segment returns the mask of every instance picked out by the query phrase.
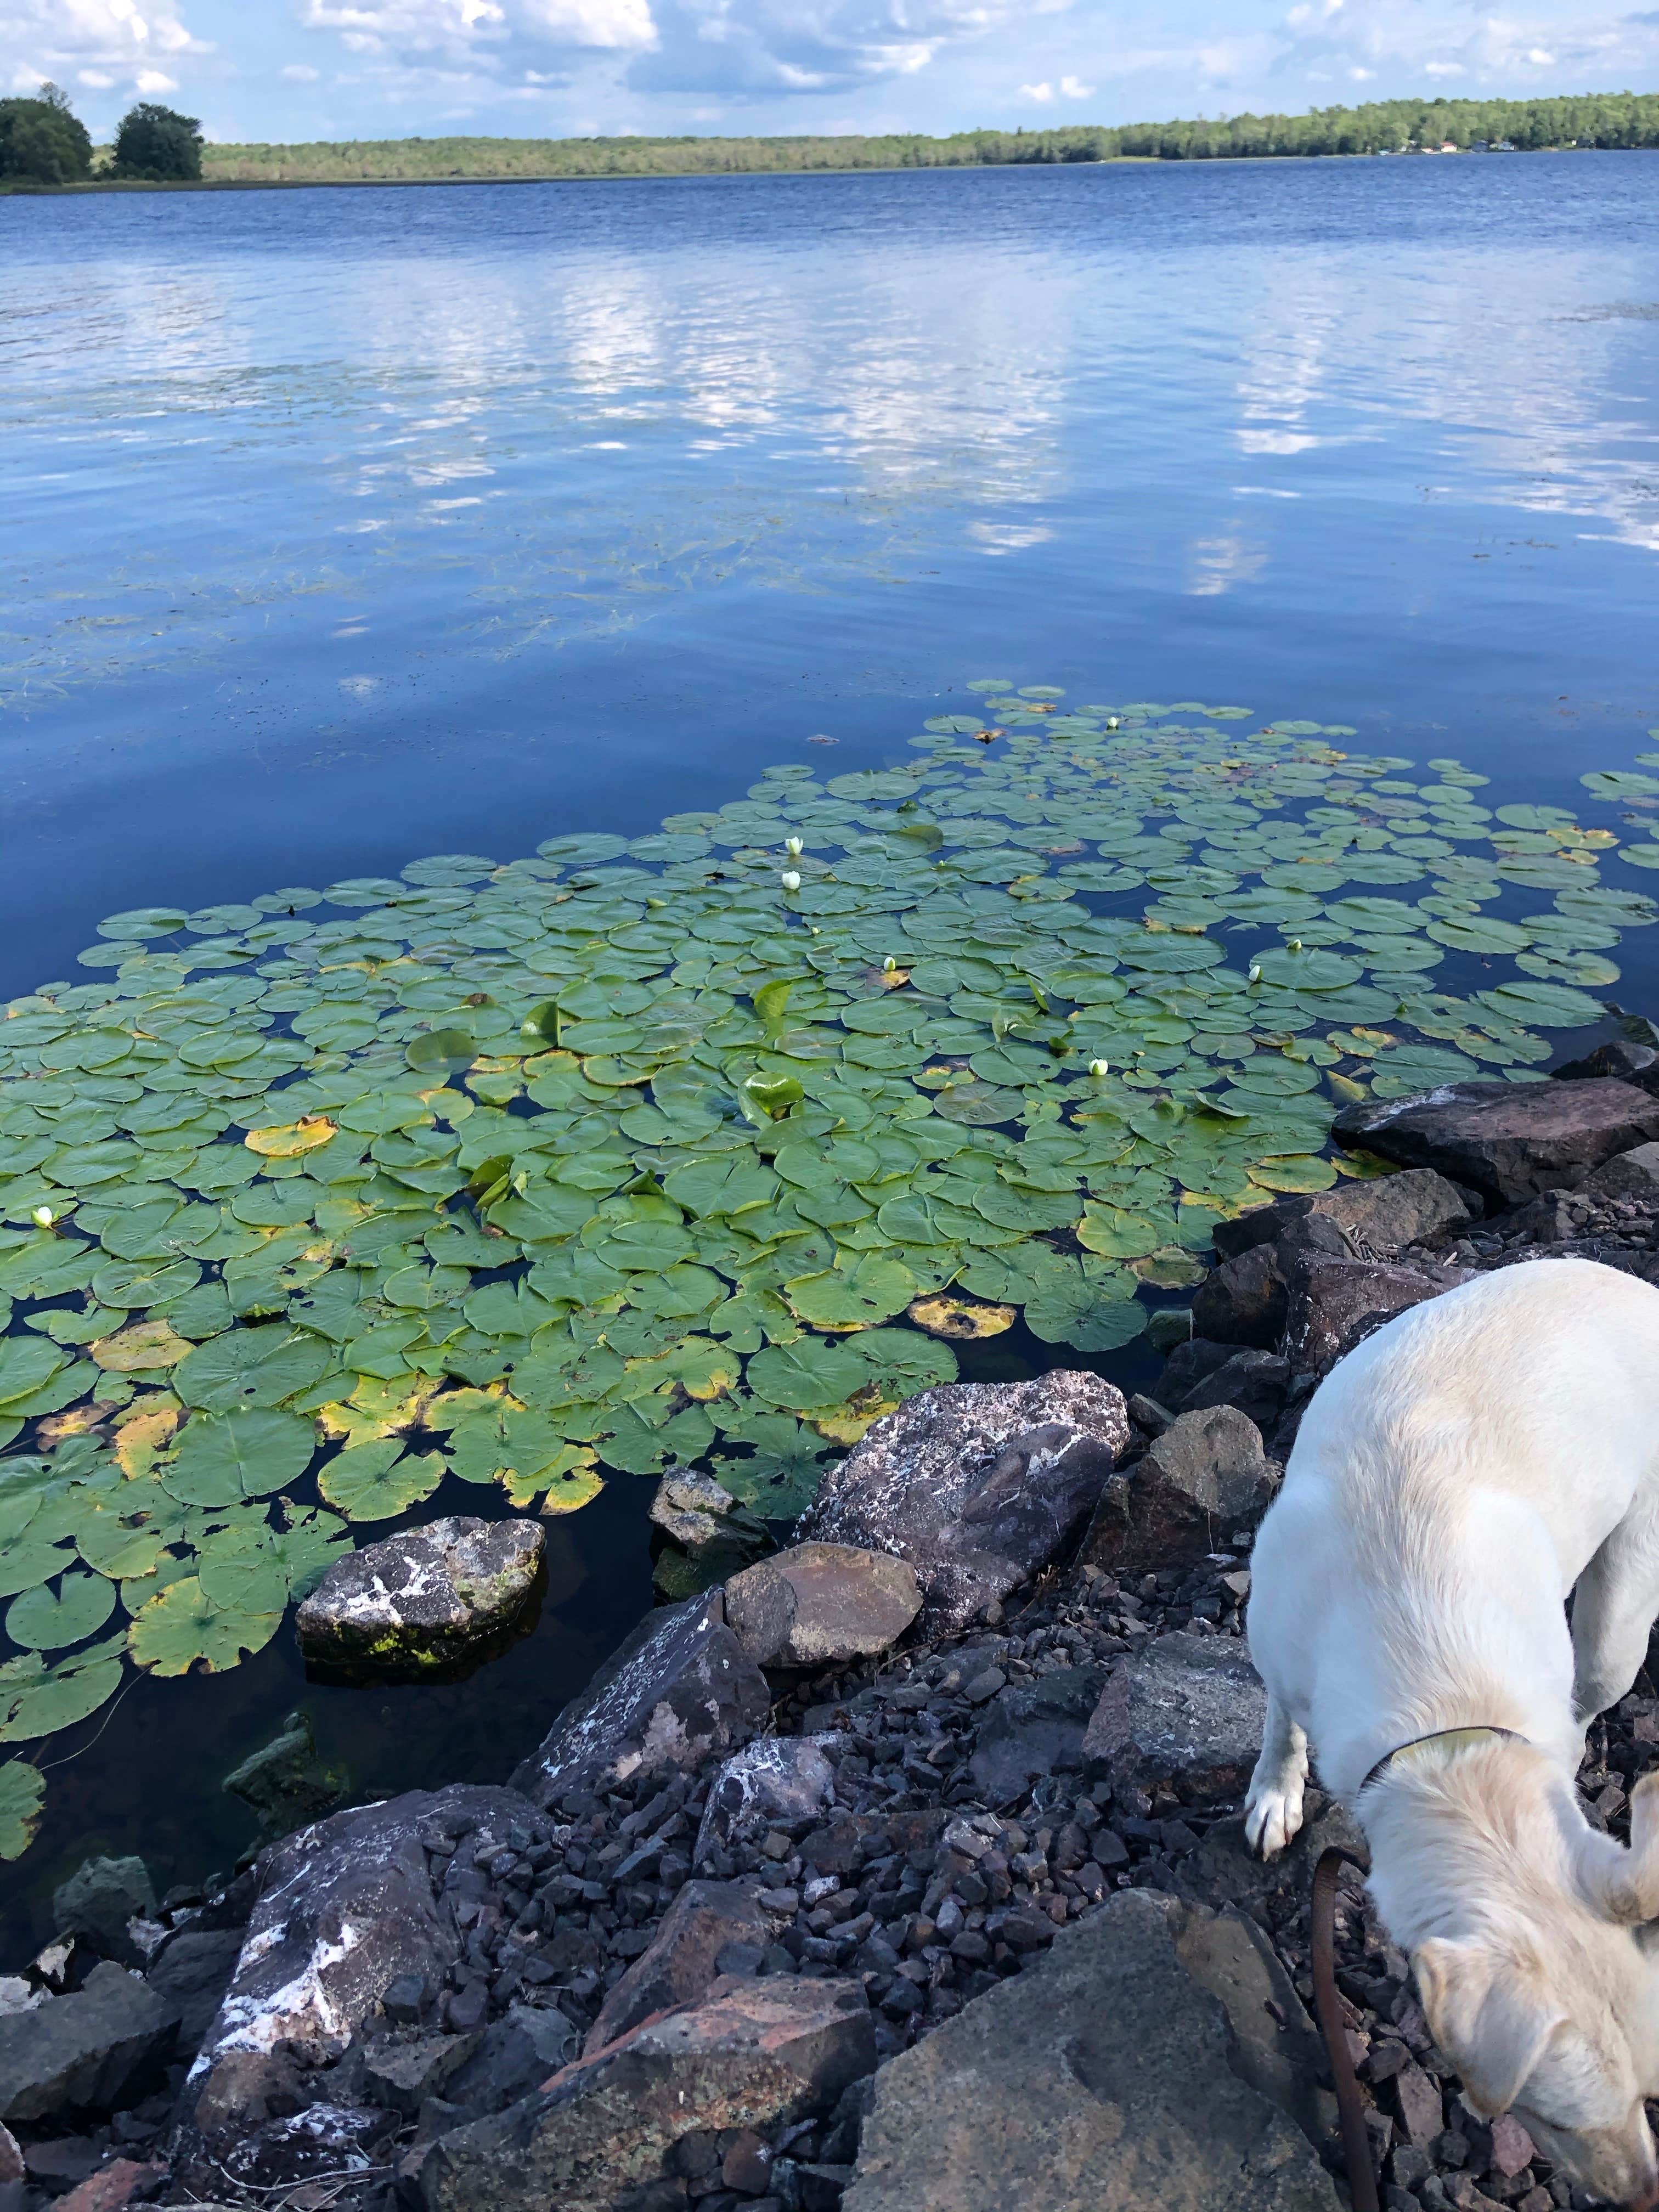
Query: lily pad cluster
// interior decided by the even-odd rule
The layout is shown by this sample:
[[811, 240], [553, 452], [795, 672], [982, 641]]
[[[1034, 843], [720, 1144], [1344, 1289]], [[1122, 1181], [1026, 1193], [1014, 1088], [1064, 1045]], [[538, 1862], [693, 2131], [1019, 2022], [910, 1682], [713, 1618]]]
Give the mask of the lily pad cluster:
[[[1352, 753], [1352, 730], [1190, 703], [1066, 707], [1058, 690], [976, 684], [981, 710], [933, 718], [902, 766], [830, 777], [784, 765], [720, 809], [672, 816], [651, 836], [559, 835], [522, 860], [444, 854], [403, 870], [193, 911], [154, 907], [110, 917], [69, 980], [9, 1004], [0, 1042], [0, 1616], [15, 1655], [0, 1662], [0, 1741], [33, 1742], [96, 1711], [134, 1665], [162, 1674], [225, 1668], [261, 1648], [334, 1557], [458, 1479], [519, 1510], [574, 1510], [613, 1477], [700, 1462], [763, 1516], [784, 1521], [811, 1500], [827, 1457], [907, 1397], [957, 1372], [951, 1346], [1010, 1326], [1089, 1357], [1126, 1345], [1146, 1325], [1149, 1293], [1190, 1286], [1218, 1218], [1377, 1165], [1327, 1155], [1329, 1121], [1343, 1103], [1478, 1075], [1536, 1078], [1555, 1030], [1598, 1020], [1620, 932], [1659, 920], [1652, 897], [1599, 880], [1619, 836], [1553, 807], [1483, 805], [1484, 778], [1459, 765]], [[0, 1771], [0, 1856], [27, 1841], [40, 1797], [20, 1760]], [[1640, 811], [1659, 783], [1632, 770], [1584, 778], [1593, 802]], [[1512, 921], [1487, 912], [1515, 886], [1534, 909]]]

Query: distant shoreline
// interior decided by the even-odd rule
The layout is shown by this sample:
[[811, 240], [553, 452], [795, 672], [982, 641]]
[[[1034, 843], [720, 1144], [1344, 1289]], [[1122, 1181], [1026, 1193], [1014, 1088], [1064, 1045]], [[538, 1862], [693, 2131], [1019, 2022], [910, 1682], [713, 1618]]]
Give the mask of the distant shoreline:
[[[49, 185], [26, 180], [0, 180], [0, 198], [119, 195], [517, 185], [586, 185], [811, 178], [823, 176], [970, 173], [991, 169], [1037, 171], [1095, 167], [1197, 167], [1178, 156], [1118, 154], [1079, 162], [969, 162], [929, 164], [816, 164], [811, 167], [586, 171], [349, 177], [216, 178], [186, 180], [100, 179]], [[1291, 161], [1352, 162], [1390, 157], [1384, 155], [1334, 154], [1266, 156], [1236, 155], [1207, 157], [1202, 166]], [[1659, 149], [1562, 146], [1505, 149], [1516, 153], [1655, 152]], [[1392, 158], [1430, 158], [1425, 155]]]
[[935, 137], [919, 132], [738, 137], [689, 135], [518, 138], [466, 136], [203, 145], [200, 179], [149, 182], [95, 172], [83, 182], [47, 185], [18, 178], [0, 191], [52, 193], [264, 189], [371, 185], [516, 183], [1085, 166], [1124, 163], [1438, 156], [1452, 153], [1659, 149], [1659, 94], [1625, 92], [1520, 100], [1415, 98], [1311, 110], [1298, 115], [1250, 115], [1109, 125], [1073, 122], [1015, 131], [977, 129]]

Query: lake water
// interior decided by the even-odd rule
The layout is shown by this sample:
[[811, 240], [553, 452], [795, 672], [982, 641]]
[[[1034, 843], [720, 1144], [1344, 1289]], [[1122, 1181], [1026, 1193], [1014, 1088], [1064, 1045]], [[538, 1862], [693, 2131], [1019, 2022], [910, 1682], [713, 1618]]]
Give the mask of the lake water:
[[[0, 200], [0, 385], [7, 568], [0, 624], [1, 980], [8, 994], [70, 975], [100, 915], [164, 900], [194, 908], [288, 884], [386, 872], [434, 850], [516, 856], [568, 830], [641, 833], [672, 811], [720, 805], [771, 763], [835, 772], [897, 762], [921, 718], [977, 704], [963, 685], [990, 670], [1090, 698], [1203, 698], [1358, 728], [1371, 751], [1461, 757], [1518, 798], [1573, 807], [1585, 768], [1627, 765], [1659, 716], [1654, 607], [1659, 515], [1659, 156], [1626, 154]], [[20, 1882], [11, 1931], [39, 1930], [51, 1885], [85, 1848], [144, 1849], [165, 1881], [226, 1862], [250, 1832], [213, 1783], [301, 1701], [362, 1789], [499, 1773], [649, 1601], [638, 1491], [617, 1482], [559, 1534], [542, 1630], [474, 1685], [390, 1701], [307, 1689], [283, 1638], [233, 1677], [137, 1684], [100, 1742], [52, 1775], [48, 1824]], [[1654, 1011], [1656, 946], [1628, 944], [1622, 1000]]]

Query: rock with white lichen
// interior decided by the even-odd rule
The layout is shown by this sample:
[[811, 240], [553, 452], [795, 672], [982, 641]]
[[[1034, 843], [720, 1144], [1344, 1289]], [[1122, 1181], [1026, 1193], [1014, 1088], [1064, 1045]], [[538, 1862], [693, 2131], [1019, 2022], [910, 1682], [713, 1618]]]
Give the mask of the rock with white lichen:
[[306, 1659], [322, 1672], [407, 1680], [450, 1679], [495, 1653], [528, 1626], [544, 1552], [544, 1533], [535, 1521], [450, 1517], [404, 1532], [338, 1559], [298, 1609], [295, 1629]]

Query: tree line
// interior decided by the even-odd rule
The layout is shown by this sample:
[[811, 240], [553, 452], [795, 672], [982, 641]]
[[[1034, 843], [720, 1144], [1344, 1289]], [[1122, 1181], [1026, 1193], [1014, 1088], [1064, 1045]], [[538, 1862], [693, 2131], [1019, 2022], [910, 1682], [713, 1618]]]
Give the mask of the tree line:
[[103, 179], [149, 182], [197, 181], [201, 179], [203, 141], [199, 122], [152, 102], [139, 102], [131, 108], [119, 125], [108, 161], [98, 167], [90, 135], [72, 111], [66, 94], [48, 82], [33, 96], [0, 99], [0, 181], [57, 186]]
[[939, 138], [918, 134], [728, 137], [681, 137], [524, 140], [475, 137], [204, 146], [198, 122], [144, 101], [122, 119], [107, 167], [96, 167], [90, 138], [62, 93], [48, 84], [34, 97], [0, 100], [0, 179], [49, 185], [111, 179], [263, 184], [670, 175], [1090, 162], [1127, 157], [1168, 161], [1394, 154], [1439, 148], [1659, 148], [1659, 94], [1610, 94], [1530, 100], [1397, 100], [1309, 112], [1108, 126], [1079, 125], [1034, 130], [965, 131]]

